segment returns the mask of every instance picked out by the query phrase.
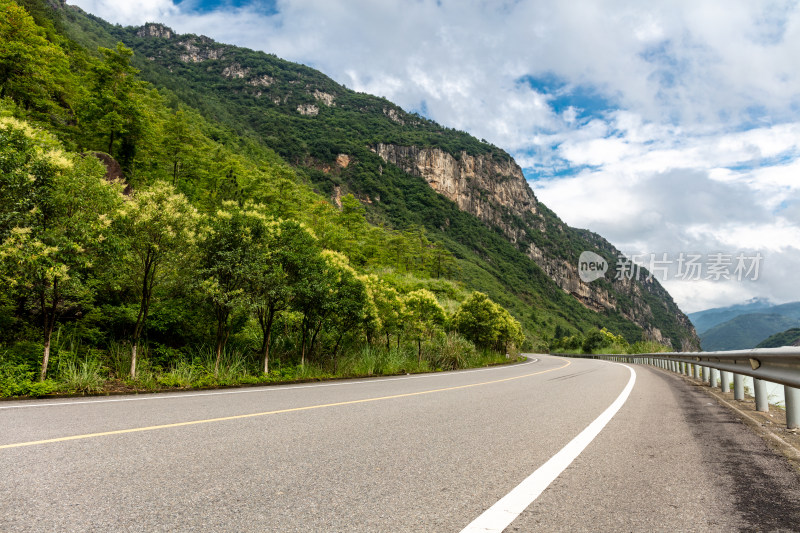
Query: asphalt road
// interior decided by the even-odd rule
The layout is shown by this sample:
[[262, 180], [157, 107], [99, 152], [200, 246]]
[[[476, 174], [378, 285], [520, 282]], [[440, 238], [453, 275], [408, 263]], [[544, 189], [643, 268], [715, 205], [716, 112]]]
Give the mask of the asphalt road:
[[[387, 531], [461, 531], [553, 458], [618, 400], [633, 376], [626, 365], [534, 355], [538, 359], [524, 364], [473, 371], [305, 385], [140, 396], [0, 403], [0, 531]], [[509, 524], [507, 531], [800, 531], [800, 478], [786, 462], [702, 391], [663, 371], [636, 366], [633, 388], [623, 405], [570, 465]]]

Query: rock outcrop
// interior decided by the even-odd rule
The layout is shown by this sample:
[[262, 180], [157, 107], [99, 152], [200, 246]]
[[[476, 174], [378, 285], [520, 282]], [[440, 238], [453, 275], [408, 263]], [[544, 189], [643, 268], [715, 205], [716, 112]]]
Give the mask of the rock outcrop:
[[297, 110], [301, 115], [310, 116], [314, 116], [318, 115], [319, 111], [319, 107], [313, 104], [302, 104], [297, 106]]
[[316, 100], [320, 101], [329, 106], [334, 106], [335, 97], [334, 95], [317, 90], [314, 90], [313, 95]]
[[[371, 149], [386, 162], [395, 165], [410, 174], [421, 177], [436, 191], [456, 203], [459, 208], [502, 230], [506, 237], [523, 251], [563, 290], [573, 296], [587, 308], [600, 312], [615, 309], [628, 319], [642, 327], [647, 338], [663, 343], [672, 342], [654, 325], [654, 314], [644, 294], [648, 292], [661, 301], [669, 298], [668, 293], [655, 281], [620, 279], [609, 280], [614, 293], [625, 296], [628, 303], [624, 308], [618, 305], [618, 298], [599, 283], [586, 283], [580, 278], [577, 261], [570, 261], [552, 251], [538, 247], [529, 234], [537, 232], [543, 234], [548, 231], [565, 235], [567, 231], [576, 232], [556, 219], [550, 220], [540, 211], [538, 202], [518, 165], [507, 155], [486, 154], [474, 156], [462, 151], [458, 158], [438, 148], [377, 144]], [[597, 235], [578, 237], [588, 249], [596, 248], [613, 257], [619, 257], [619, 251]], [[693, 330], [690, 320], [673, 305], [677, 321], [689, 331]], [[693, 348], [691, 341], [682, 347], [688, 350]]]
[[462, 151], [458, 159], [438, 148], [420, 148], [413, 146], [400, 146], [388, 144], [377, 144], [373, 149], [385, 162], [394, 164], [410, 174], [424, 178], [433, 189], [456, 203], [461, 210], [471, 213], [484, 221], [502, 227], [504, 224], [501, 206], [517, 213], [536, 213], [538, 203], [532, 191], [528, 186], [520, 168], [512, 159], [498, 160], [488, 155], [473, 156]]
[[180, 61], [187, 63], [190, 62], [196, 63], [214, 59], [219, 59], [223, 56], [221, 49], [211, 47], [214, 43], [213, 39], [203, 36], [196, 37], [192, 36], [191, 37], [178, 43], [186, 51], [179, 56]]
[[156, 23], [147, 23], [139, 29], [135, 34], [139, 37], [145, 37], [171, 39], [174, 35], [174, 32], [165, 25]]

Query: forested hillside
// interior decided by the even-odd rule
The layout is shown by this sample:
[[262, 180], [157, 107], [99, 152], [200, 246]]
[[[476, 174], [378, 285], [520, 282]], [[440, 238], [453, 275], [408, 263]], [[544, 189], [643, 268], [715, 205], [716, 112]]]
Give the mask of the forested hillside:
[[760, 342], [755, 348], [770, 348], [792, 346], [800, 346], [800, 328], [789, 328], [791, 329], [774, 334]]
[[[194, 68], [223, 46], [194, 36], [204, 47], [182, 44], [183, 56], [158, 63], [148, 55], [171, 52], [156, 44], [168, 30], [160, 26], [131, 29], [111, 26], [58, 2], [0, 0], [0, 325], [0, 395], [127, 388], [183, 387], [339, 375], [357, 375], [455, 368], [504, 360], [519, 347], [547, 350], [554, 338], [582, 336], [605, 326], [623, 343], [645, 340], [642, 328], [616, 309], [591, 310], [565, 291], [499, 231], [433, 190], [425, 180], [384, 162], [369, 147], [375, 142], [430, 145], [454, 154], [472, 154], [507, 161], [505, 152], [405, 112], [386, 101], [345, 90], [311, 69], [245, 50], [220, 86]], [[651, 295], [653, 328], [664, 330], [673, 344], [692, 338], [692, 331], [664, 318], [677, 310], [666, 293], [663, 301]], [[295, 112], [261, 113], [244, 101], [253, 98], [290, 105]], [[297, 71], [316, 80], [315, 93], [290, 91]], [[288, 77], [280, 77], [274, 69], [289, 69]], [[578, 249], [579, 240], [559, 244]], [[414, 126], [397, 130], [398, 120]], [[330, 112], [332, 120], [312, 121]], [[181, 77], [172, 71], [185, 64]]]
[[760, 342], [775, 334], [800, 325], [800, 319], [767, 312], [763, 313], [752, 313], [740, 315], [726, 322], [719, 324], [704, 332], [701, 337], [702, 346], [705, 351], [748, 349], [756, 347]]

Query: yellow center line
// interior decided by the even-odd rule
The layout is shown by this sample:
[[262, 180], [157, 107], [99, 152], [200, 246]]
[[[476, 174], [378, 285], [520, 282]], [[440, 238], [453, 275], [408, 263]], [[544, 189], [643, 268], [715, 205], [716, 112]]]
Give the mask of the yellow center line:
[[283, 409], [264, 412], [238, 415], [191, 421], [94, 433], [69, 436], [42, 440], [0, 445], [0, 450], [6, 449], [99, 437], [132, 433], [187, 426], [234, 420], [318, 409], [411, 397], [429, 394], [469, 388], [511, 381], [525, 378], [562, 369], [570, 365], [572, 361], [566, 360], [564, 365], [559, 367], [518, 376], [464, 385], [386, 396], [323, 404]]

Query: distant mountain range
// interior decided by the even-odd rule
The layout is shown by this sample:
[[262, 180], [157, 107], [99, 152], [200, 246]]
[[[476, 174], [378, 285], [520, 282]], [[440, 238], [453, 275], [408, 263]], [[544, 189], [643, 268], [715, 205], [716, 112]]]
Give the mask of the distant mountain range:
[[[688, 314], [701, 339], [701, 348], [706, 351], [745, 349], [754, 348], [769, 337], [795, 327], [800, 327], [800, 301], [778, 305], [773, 304], [765, 299], [754, 299], [744, 303], [722, 308], [716, 308]], [[777, 338], [770, 342], [780, 342]]]

